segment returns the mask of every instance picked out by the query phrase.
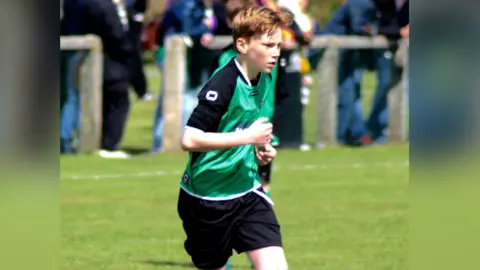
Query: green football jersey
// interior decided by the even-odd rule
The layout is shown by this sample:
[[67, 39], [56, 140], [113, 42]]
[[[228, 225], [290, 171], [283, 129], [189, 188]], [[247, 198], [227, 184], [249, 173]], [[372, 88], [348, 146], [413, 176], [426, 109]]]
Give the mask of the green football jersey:
[[[261, 117], [266, 117], [271, 121], [273, 117], [275, 106], [275, 87], [277, 79], [278, 73], [278, 62], [270, 74], [272, 78], [273, 83], [268, 86], [273, 88], [268, 91], [268, 96], [265, 102]], [[226, 64], [239, 54], [233, 48], [229, 48], [221, 54], [218, 63], [220, 67]], [[273, 145], [278, 145], [279, 141], [278, 137], [274, 136], [271, 143]]]
[[[186, 128], [200, 129], [205, 132], [211, 132], [226, 133], [239, 131], [248, 128], [253, 122], [266, 115], [265, 110], [270, 110], [266, 105], [271, 95], [273, 80], [270, 74], [261, 73], [256, 84], [252, 83], [243, 74], [241, 68], [236, 59], [232, 59], [218, 68], [198, 95], [199, 103], [188, 120]], [[204, 152], [190, 152], [189, 161], [184, 172], [180, 185], [188, 193], [199, 198], [214, 200], [223, 200], [239, 197], [261, 186], [258, 171], [258, 166], [253, 145], [242, 145], [234, 148]]]

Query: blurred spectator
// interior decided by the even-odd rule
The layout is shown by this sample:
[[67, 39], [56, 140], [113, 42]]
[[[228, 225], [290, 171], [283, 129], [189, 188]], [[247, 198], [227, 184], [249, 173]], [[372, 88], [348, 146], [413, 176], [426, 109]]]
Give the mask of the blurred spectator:
[[376, 23], [365, 27], [370, 34], [378, 34], [386, 36], [389, 41], [390, 47], [386, 49], [379, 49], [374, 51], [374, 64], [378, 74], [377, 88], [374, 97], [370, 114], [366, 124], [369, 134], [374, 141], [378, 143], [386, 142], [388, 121], [388, 95], [389, 91], [401, 78], [402, 68], [396, 65], [394, 60], [394, 56], [398, 48], [398, 40], [404, 35], [408, 35], [408, 0], [373, 0], [376, 9], [377, 19]]
[[[197, 102], [196, 96], [199, 89], [208, 79], [212, 61], [214, 61], [215, 53], [205, 47], [212, 41], [214, 34], [220, 34], [228, 29], [225, 16], [225, 9], [223, 4], [215, 2], [212, 0], [183, 0], [167, 8], [158, 29], [158, 43], [157, 62], [161, 70], [163, 69], [164, 40], [168, 35], [175, 34], [180, 34], [184, 36], [185, 41], [187, 48], [187, 78], [184, 93], [183, 115], [182, 116], [184, 125]], [[152, 152], [158, 152], [162, 150], [163, 122], [163, 92], [162, 90], [158, 103], [155, 115], [153, 133]]]
[[[364, 123], [361, 94], [361, 81], [365, 69], [372, 60], [371, 50], [343, 49], [340, 51], [338, 85], [338, 110], [337, 139], [338, 143], [348, 145], [360, 145], [372, 143], [369, 139]], [[365, 26], [370, 25], [376, 21], [375, 8], [374, 3], [370, 0], [347, 0], [334, 14], [326, 26], [325, 32], [329, 34], [344, 35], [370, 35]], [[385, 86], [379, 84], [380, 88]], [[378, 81], [384, 81], [382, 78]]]
[[[311, 72], [315, 70], [321, 57], [322, 51], [323, 50], [310, 48], [309, 46], [304, 46], [302, 49], [302, 58], [301, 73], [303, 74], [302, 79], [302, 84], [303, 86], [301, 92], [302, 96], [301, 100], [303, 105], [307, 105], [309, 102], [309, 97], [310, 91], [309, 87], [311, 87], [313, 83], [313, 79], [311, 76]], [[294, 17], [302, 32], [309, 40], [313, 40], [314, 37], [322, 34], [322, 30], [320, 26], [319, 21], [313, 17], [308, 13], [310, 2], [309, 0], [296, 0], [290, 5], [294, 6], [294, 5], [298, 6], [297, 10]]]
[[[132, 52], [132, 48], [128, 36], [128, 22], [126, 10], [121, 0], [64, 0], [64, 16], [61, 22], [61, 35], [77, 35], [94, 34], [100, 37], [103, 43], [104, 63], [103, 77], [102, 134], [100, 155], [104, 157], [127, 158], [127, 154], [119, 150], [125, 123], [129, 109], [128, 86], [130, 79], [128, 64]], [[79, 126], [79, 99], [77, 83], [78, 79], [76, 75], [81, 57], [80, 52], [62, 52], [62, 77], [63, 81], [62, 86], [61, 129], [61, 153], [68, 153], [73, 151], [72, 144], [72, 134]]]
[[[78, 84], [78, 71], [82, 56], [86, 52], [78, 51], [61, 51], [61, 59], [60, 68], [61, 72], [60, 117], [60, 152], [64, 154], [73, 153], [76, 151], [76, 144], [79, 140], [80, 116], [80, 104]], [[60, 33], [62, 36], [81, 35], [88, 33], [85, 28], [84, 21], [89, 18], [82, 13], [83, 7], [81, 0], [63, 0], [62, 13], [63, 17], [60, 26]]]
[[157, 51], [157, 34], [159, 25], [164, 13], [167, 6], [167, 0], [147, 0], [147, 8], [145, 12], [144, 20], [143, 24], [144, 28], [142, 31], [142, 38], [141, 36], [142, 43], [142, 47], [144, 51]]
[[130, 105], [128, 92], [130, 80], [130, 75], [129, 62], [133, 53], [133, 49], [128, 34], [129, 26], [126, 9], [122, 1], [118, 0], [83, 0], [84, 8], [84, 22], [85, 32], [98, 35], [102, 39], [104, 56], [103, 106], [103, 118], [101, 147], [100, 156], [108, 158], [127, 158], [130, 156], [119, 149]]
[[[320, 23], [320, 14], [318, 18], [311, 16], [308, 12], [310, 8], [311, 2], [310, 0], [299, 0], [301, 12], [307, 16], [310, 21], [311, 25], [312, 38], [316, 36], [322, 35], [324, 32]], [[312, 71], [315, 71], [320, 60], [322, 56], [323, 50], [315, 48], [308, 48], [305, 53], [306, 56], [311, 67]], [[321, 14], [323, 11], [323, 5], [319, 5], [318, 13]]]
[[129, 35], [133, 50], [132, 58], [130, 63], [131, 83], [139, 100], [147, 101], [153, 98], [153, 95], [147, 91], [147, 80], [144, 72], [143, 65], [142, 33], [147, 5], [147, 0], [125, 0], [127, 10], [129, 25]]
[[[144, 24], [147, 25], [153, 21], [162, 17], [165, 10], [167, 6], [168, 2], [173, 1], [171, 0], [145, 0], [147, 1], [145, 15]], [[179, 0], [174, 0], [177, 1]]]

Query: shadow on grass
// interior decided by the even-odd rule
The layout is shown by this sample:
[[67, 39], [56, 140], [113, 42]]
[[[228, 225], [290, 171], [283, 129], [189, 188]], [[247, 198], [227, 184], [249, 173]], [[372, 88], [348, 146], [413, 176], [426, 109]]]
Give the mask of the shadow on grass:
[[149, 148], [141, 147], [122, 147], [121, 150], [122, 150], [129, 154], [133, 156], [144, 155], [149, 153], [150, 151], [150, 149]]
[[149, 260], [145, 261], [141, 261], [141, 263], [147, 264], [160, 267], [161, 266], [165, 266], [180, 267], [188, 269], [195, 269], [195, 266], [192, 264], [194, 263], [184, 262], [164, 261], [152, 260]]
[[[188, 269], [195, 269], [195, 265], [194, 267], [193, 263], [187, 262], [182, 262], [166, 261], [152, 260], [149, 260], [145, 261], [141, 261], [141, 263], [147, 264], [160, 267], [165, 266], [178, 267]], [[231, 265], [231, 268], [234, 269], [252, 269], [248, 267], [242, 267], [234, 265]]]

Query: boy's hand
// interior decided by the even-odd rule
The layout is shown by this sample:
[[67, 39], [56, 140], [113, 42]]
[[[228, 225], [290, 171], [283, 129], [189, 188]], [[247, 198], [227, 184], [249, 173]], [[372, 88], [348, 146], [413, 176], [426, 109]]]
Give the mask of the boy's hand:
[[260, 118], [251, 125], [246, 131], [247, 133], [248, 131], [248, 136], [252, 144], [259, 145], [264, 145], [269, 143], [272, 137], [272, 132], [273, 126], [270, 122], [269, 124], [267, 118]]
[[270, 144], [266, 144], [262, 147], [256, 146], [255, 149], [256, 156], [257, 160], [259, 163], [259, 165], [264, 166], [272, 162], [272, 161], [275, 157], [277, 152], [275, 148]]

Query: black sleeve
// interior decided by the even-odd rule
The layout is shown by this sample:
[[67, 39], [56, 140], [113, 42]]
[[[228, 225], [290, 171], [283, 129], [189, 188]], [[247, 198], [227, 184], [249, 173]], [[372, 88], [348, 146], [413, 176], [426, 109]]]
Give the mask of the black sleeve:
[[221, 120], [223, 116], [227, 111], [234, 92], [235, 84], [235, 78], [232, 79], [225, 76], [225, 72], [220, 71], [203, 87], [198, 96], [199, 101], [197, 106], [194, 110], [187, 123], [188, 127], [199, 129], [205, 132], [217, 132]]

